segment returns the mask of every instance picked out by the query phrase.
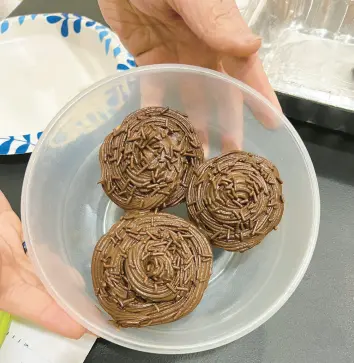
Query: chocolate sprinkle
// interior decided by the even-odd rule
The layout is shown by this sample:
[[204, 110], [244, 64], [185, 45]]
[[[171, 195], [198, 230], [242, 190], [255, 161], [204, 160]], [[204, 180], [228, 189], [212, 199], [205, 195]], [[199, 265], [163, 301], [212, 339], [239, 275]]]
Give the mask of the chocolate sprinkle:
[[204, 161], [203, 149], [195, 131], [186, 117], [180, 113], [167, 108], [159, 107], [147, 107], [139, 110], [127, 116], [123, 121], [121, 126], [106, 137], [100, 149], [100, 160], [102, 175], [100, 182], [104, 190], [111, 200], [125, 210], [149, 210], [160, 209], [176, 205], [185, 200], [186, 191], [194, 170]]
[[[138, 214], [130, 213], [119, 220], [99, 241], [94, 251], [92, 262], [92, 274], [94, 290], [101, 305], [104, 309], [113, 319], [116, 327], [141, 327], [166, 323], [180, 319], [194, 310], [201, 300], [211, 275], [212, 263], [212, 253], [210, 245], [206, 237], [194, 226], [181, 218], [164, 213], [152, 214], [154, 213]], [[102, 261], [109, 261], [108, 265]]]
[[269, 161], [262, 157], [241, 151], [235, 151], [215, 158], [208, 161], [198, 168], [197, 173], [193, 175], [187, 194], [187, 205], [190, 218], [207, 236], [212, 244], [229, 251], [243, 252], [254, 247], [262, 241], [267, 234], [277, 227], [282, 217], [284, 209], [284, 199], [282, 193], [282, 183], [277, 168]]

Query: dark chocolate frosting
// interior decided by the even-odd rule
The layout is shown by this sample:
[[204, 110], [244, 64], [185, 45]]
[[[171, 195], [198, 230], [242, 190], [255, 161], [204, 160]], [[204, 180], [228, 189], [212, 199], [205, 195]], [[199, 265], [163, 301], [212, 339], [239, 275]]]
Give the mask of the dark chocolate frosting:
[[181, 218], [164, 213], [128, 213], [117, 222], [99, 241], [94, 251], [92, 263], [92, 274], [94, 289], [100, 303], [106, 312], [112, 317], [117, 327], [141, 327], [166, 323], [177, 320], [194, 310], [201, 300], [210, 278], [213, 258], [210, 245], [206, 237], [194, 226]]
[[282, 217], [284, 208], [284, 199], [282, 193], [282, 183], [277, 168], [269, 161], [262, 157], [247, 152], [235, 151], [210, 160], [205, 163], [197, 169], [188, 188], [187, 199], [187, 206], [190, 217], [205, 233], [213, 245], [231, 251], [243, 252], [260, 243], [267, 234], [277, 227]]
[[101, 183], [104, 190], [111, 200], [125, 210], [149, 210], [160, 209], [178, 204], [185, 199], [186, 191], [195, 167], [199, 166], [204, 161], [203, 149], [194, 129], [189, 122], [186, 115], [163, 107], [149, 107], [137, 111], [126, 117], [121, 126], [107, 136], [100, 150], [100, 161], [102, 173]]

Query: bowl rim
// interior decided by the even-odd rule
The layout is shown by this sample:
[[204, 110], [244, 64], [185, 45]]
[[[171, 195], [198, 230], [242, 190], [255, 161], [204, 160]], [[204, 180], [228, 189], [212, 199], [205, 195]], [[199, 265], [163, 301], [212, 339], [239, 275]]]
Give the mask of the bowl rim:
[[[28, 252], [37, 274], [48, 292], [61, 307], [75, 320], [91, 332], [100, 337], [125, 347], [139, 351], [160, 354], [183, 354], [200, 352], [216, 348], [225, 345], [242, 337], [256, 329], [273, 316], [288, 300], [300, 283], [309, 265], [315, 248], [319, 230], [320, 218], [320, 196], [317, 178], [313, 164], [306, 147], [297, 132], [288, 119], [263, 96], [245, 84], [229, 76], [216, 71], [194, 66], [175, 64], [144, 66], [122, 72], [102, 80], [87, 88], [67, 103], [48, 125], [38, 143], [29, 161], [23, 182], [21, 204], [21, 214], [24, 237], [28, 247]], [[269, 107], [281, 120], [292, 136], [303, 158], [310, 181], [310, 186], [313, 197], [312, 201], [313, 219], [308, 246], [300, 266], [288, 287], [270, 307], [261, 314], [258, 318], [254, 319], [242, 328], [227, 335], [201, 343], [181, 346], [171, 346], [165, 345], [137, 343], [129, 339], [123, 338], [98, 328], [85, 318], [64, 299], [58, 293], [51, 284], [41, 266], [34, 247], [31, 241], [31, 235], [28, 222], [29, 211], [28, 194], [28, 187], [31, 181], [41, 146], [44, 141], [54, 126], [73, 105], [95, 90], [103, 86], [134, 73], [142, 73], [161, 70], [170, 71], [185, 71], [197, 74], [202, 74], [220, 79], [233, 84], [247, 94], [251, 95]]]

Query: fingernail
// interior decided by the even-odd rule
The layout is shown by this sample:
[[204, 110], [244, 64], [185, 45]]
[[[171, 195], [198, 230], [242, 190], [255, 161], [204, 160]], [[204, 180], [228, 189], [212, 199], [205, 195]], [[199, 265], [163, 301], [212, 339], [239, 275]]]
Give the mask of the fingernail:
[[88, 330], [86, 330], [85, 333], [86, 334], [93, 336], [97, 338], [99, 337], [97, 335], [93, 333]]
[[253, 43], [257, 42], [262, 41], [262, 37], [256, 35], [251, 33], [252, 34], [249, 34], [245, 35], [244, 39], [246, 43]]

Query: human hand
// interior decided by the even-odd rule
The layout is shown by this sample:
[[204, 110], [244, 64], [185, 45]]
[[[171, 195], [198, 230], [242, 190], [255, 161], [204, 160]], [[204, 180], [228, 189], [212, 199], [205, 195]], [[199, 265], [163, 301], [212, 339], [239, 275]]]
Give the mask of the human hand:
[[[261, 45], [261, 39], [253, 34], [243, 19], [236, 5], [234, 0], [99, 0], [100, 7], [105, 20], [119, 36], [123, 44], [134, 57], [138, 65], [146, 65], [164, 63], [179, 63], [195, 65], [224, 72], [242, 81], [258, 91], [270, 101], [277, 109], [281, 110], [278, 100], [266, 76], [259, 58], [256, 53]], [[242, 147], [242, 108], [243, 100], [241, 94], [232, 94], [234, 109], [228, 111], [235, 115], [237, 124], [229, 125], [223, 125], [228, 132], [223, 141], [227, 148]], [[195, 110], [196, 101], [185, 110], [194, 122], [203, 143], [207, 145], [207, 134], [200, 110]], [[182, 85], [181, 95], [198, 95], [200, 103], [205, 101], [202, 94], [203, 86], [194, 82]], [[142, 106], [157, 105], [162, 101], [163, 90], [151, 89], [146, 85], [147, 89], [144, 96], [150, 100]], [[256, 117], [268, 127], [275, 127], [270, 118], [264, 117], [264, 112], [262, 117]]]
[[13, 315], [29, 320], [50, 330], [69, 338], [77, 339], [81, 337], [85, 332], [84, 328], [70, 318], [56, 303], [47, 292], [34, 272], [31, 262], [25, 254], [22, 247], [22, 227], [19, 219], [12, 209], [4, 195], [0, 191], [0, 310], [6, 311]]

